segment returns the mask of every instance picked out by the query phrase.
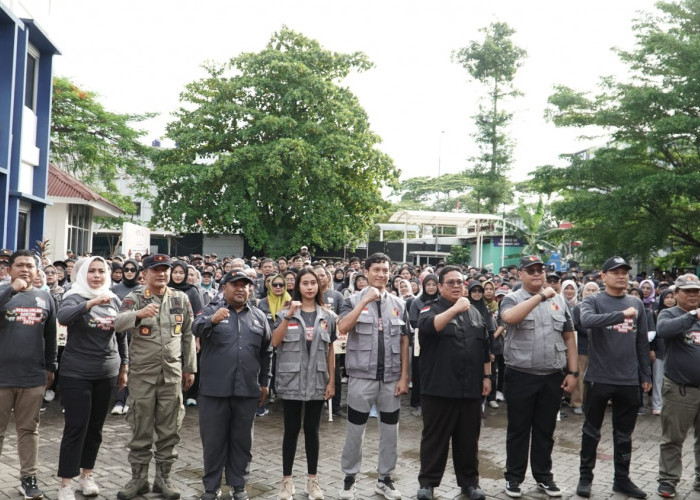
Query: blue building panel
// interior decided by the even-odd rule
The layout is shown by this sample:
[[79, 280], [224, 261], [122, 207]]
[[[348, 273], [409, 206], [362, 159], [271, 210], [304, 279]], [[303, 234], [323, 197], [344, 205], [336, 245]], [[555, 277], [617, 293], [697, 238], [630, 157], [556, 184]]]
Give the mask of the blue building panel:
[[[0, 0], [0, 247], [14, 249], [34, 246], [34, 242], [43, 240], [45, 216], [45, 208], [48, 203], [47, 195], [51, 114], [53, 56], [60, 53], [42, 28], [33, 19], [20, 19]], [[36, 118], [36, 130], [31, 130], [31, 137], [37, 137], [33, 145], [38, 153], [38, 159], [34, 161], [30, 192], [21, 192], [21, 186], [30, 184], [21, 181], [22, 167], [22, 144], [28, 140], [23, 135], [32, 124], [24, 123], [26, 110], [24, 97], [28, 89], [33, 92], [29, 100]], [[27, 65], [29, 52], [33, 50], [37, 63], [37, 69], [28, 87]], [[18, 243], [18, 235], [26, 235], [26, 240]], [[25, 175], [29, 175], [29, 168], [24, 168]], [[19, 223], [27, 224], [20, 228]]]

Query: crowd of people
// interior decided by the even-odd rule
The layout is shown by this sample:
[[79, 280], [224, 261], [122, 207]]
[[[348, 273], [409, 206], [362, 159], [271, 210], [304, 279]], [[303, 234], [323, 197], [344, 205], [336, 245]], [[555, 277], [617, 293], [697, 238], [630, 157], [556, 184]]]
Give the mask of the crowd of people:
[[[17, 431], [22, 491], [26, 500], [44, 497], [37, 483], [38, 429], [41, 408], [59, 395], [65, 418], [58, 468], [58, 500], [74, 500], [74, 489], [93, 497], [101, 492], [93, 477], [107, 413], [125, 415], [132, 431], [128, 444], [132, 478], [117, 495], [126, 500], [151, 491], [171, 500], [181, 496], [171, 478], [185, 406], [198, 406], [203, 456], [203, 500], [220, 498], [223, 475], [234, 500], [244, 500], [251, 459], [254, 418], [266, 416], [269, 399], [281, 398], [284, 422], [279, 500], [291, 500], [296, 492], [293, 473], [299, 433], [304, 430], [307, 476], [304, 490], [310, 499], [325, 498], [318, 472], [320, 419], [324, 408], [348, 421], [339, 465], [345, 477], [337, 497], [353, 500], [362, 461], [365, 428], [370, 418], [378, 419], [379, 433], [376, 493], [388, 499], [403, 498], [391, 475], [396, 467], [400, 397], [409, 392], [413, 414], [423, 419], [417, 499], [432, 500], [446, 470], [450, 441], [457, 483], [468, 500], [484, 500], [486, 495], [479, 485], [478, 442], [485, 407], [507, 406], [505, 494], [520, 498], [528, 464], [538, 489], [550, 497], [562, 496], [551, 470], [555, 422], [568, 414], [582, 417], [578, 496], [590, 497], [603, 418], [611, 405], [614, 449], [613, 491], [640, 499], [648, 495], [630, 480], [633, 433], [638, 415], [649, 410], [661, 419], [658, 495], [673, 498], [681, 476], [681, 450], [689, 428], [700, 434], [700, 281], [692, 272], [630, 276], [631, 266], [621, 257], [610, 257], [599, 270], [552, 272], [537, 255], [521, 257], [519, 264], [493, 271], [466, 266], [397, 264], [383, 253], [345, 260], [314, 259], [304, 247], [292, 258], [221, 258], [214, 254], [173, 257], [162, 254], [107, 259], [91, 257], [50, 262], [26, 250], [0, 250], [0, 447], [12, 411]], [[147, 471], [155, 460], [155, 479], [151, 486]], [[340, 404], [345, 380], [346, 406]], [[700, 492], [700, 476], [695, 478], [694, 488]]]

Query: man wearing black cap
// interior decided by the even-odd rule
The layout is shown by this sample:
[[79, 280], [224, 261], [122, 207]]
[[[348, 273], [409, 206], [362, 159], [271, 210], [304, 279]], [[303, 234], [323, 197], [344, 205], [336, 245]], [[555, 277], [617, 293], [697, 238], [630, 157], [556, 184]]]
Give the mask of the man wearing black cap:
[[[693, 428], [696, 441], [700, 435], [700, 423], [697, 416], [700, 412], [700, 320], [697, 315], [700, 305], [700, 280], [695, 274], [684, 274], [675, 280], [677, 306], [661, 310], [659, 314], [656, 334], [664, 340], [666, 347], [666, 354], [664, 367], [665, 373], [663, 384], [663, 409], [661, 413], [661, 426], [662, 434], [659, 457], [658, 495], [667, 498], [675, 497], [676, 487], [681, 480], [683, 445], [689, 430]], [[695, 475], [693, 489], [700, 492], [700, 460], [696, 447], [695, 460]]]
[[[186, 293], [168, 287], [171, 267], [169, 256], [155, 253], [144, 258], [142, 263], [145, 274], [146, 284], [144, 288], [130, 292], [123, 300], [121, 309], [115, 320], [115, 331], [133, 331], [130, 347], [130, 364], [128, 405], [132, 410], [126, 415], [132, 430], [132, 437], [128, 445], [130, 449], [129, 460], [132, 470], [132, 479], [118, 494], [118, 499], [127, 500], [149, 492], [148, 475], [149, 463], [155, 454], [156, 474], [152, 492], [161, 494], [164, 498], [175, 499], [180, 498], [180, 493], [169, 480], [172, 465], [178, 456], [175, 447], [180, 441], [179, 433], [184, 413], [182, 390], [187, 390], [192, 385], [196, 368], [195, 345], [191, 330], [193, 315], [192, 309]], [[154, 435], [156, 450], [153, 454]]]
[[[545, 265], [537, 255], [521, 257], [518, 274], [523, 286], [516, 291], [508, 294], [501, 301], [501, 319], [507, 326], [508, 334], [505, 340], [504, 353], [506, 366], [505, 375], [505, 398], [507, 402], [508, 423], [506, 445], [507, 458], [505, 475], [506, 483], [505, 493], [511, 497], [522, 497], [520, 485], [525, 477], [529, 451], [531, 469], [539, 490], [550, 496], [561, 496], [561, 491], [553, 480], [551, 455], [553, 446], [553, 435], [560, 406], [562, 388], [569, 393], [574, 389], [578, 375], [577, 352], [572, 319], [564, 299], [549, 287], [545, 287]], [[568, 367], [566, 376], [561, 370]]]
[[214, 500], [219, 497], [222, 472], [226, 468], [226, 483], [231, 486], [233, 500], [248, 500], [245, 488], [251, 459], [252, 429], [257, 407], [264, 404], [267, 397], [271, 371], [272, 352], [270, 328], [265, 315], [260, 309], [250, 306], [248, 302], [250, 291], [248, 286], [254, 282], [244, 271], [236, 270], [228, 273], [221, 280], [223, 298], [219, 301], [210, 303], [195, 320], [193, 326], [194, 334], [202, 340], [199, 400], [199, 420], [203, 451], [204, 470], [203, 481], [205, 491], [201, 500]]
[[588, 364], [585, 376], [584, 420], [580, 458], [580, 478], [576, 493], [584, 498], [590, 496], [600, 432], [608, 402], [612, 401], [613, 418], [614, 472], [613, 491], [635, 498], [646, 498], [646, 493], [635, 485], [629, 478], [632, 443], [632, 433], [635, 427], [640, 400], [639, 382], [645, 392], [651, 390], [651, 374], [647, 326], [643, 304], [638, 298], [627, 294], [629, 264], [623, 258], [615, 256], [609, 259], [603, 264], [602, 275], [605, 288], [603, 292], [587, 296], [582, 302], [580, 313], [582, 327], [591, 329], [588, 338]]
[[560, 293], [560, 285], [561, 279], [559, 275], [555, 272], [554, 272], [547, 274], [547, 278], [546, 280], [548, 285], [555, 290], [556, 293]]

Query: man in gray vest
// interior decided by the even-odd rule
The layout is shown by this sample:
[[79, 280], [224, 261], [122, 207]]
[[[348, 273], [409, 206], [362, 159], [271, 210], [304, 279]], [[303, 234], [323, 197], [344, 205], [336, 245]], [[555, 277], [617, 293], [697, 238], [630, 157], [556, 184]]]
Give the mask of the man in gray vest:
[[372, 404], [376, 404], [379, 413], [380, 431], [378, 475], [375, 492], [390, 500], [401, 498], [401, 494], [395, 487], [391, 478], [397, 459], [398, 424], [400, 401], [399, 396], [408, 391], [409, 371], [409, 335], [411, 330], [407, 311], [403, 300], [387, 292], [386, 287], [389, 279], [390, 257], [381, 253], [376, 253], [366, 258], [365, 273], [370, 285], [358, 294], [352, 295], [345, 300], [338, 325], [339, 333], [348, 334], [346, 361], [346, 370], [348, 374], [348, 419], [345, 443], [341, 459], [341, 468], [346, 475], [343, 489], [339, 493], [340, 499], [355, 499], [355, 476], [360, 471], [364, 432]]
[[[508, 424], [506, 442], [506, 494], [511, 497], [522, 497], [520, 484], [524, 481], [529, 454], [532, 473], [540, 490], [549, 496], [561, 496], [561, 491], [553, 480], [551, 455], [553, 447], [553, 435], [560, 406], [562, 388], [569, 393], [575, 388], [578, 375], [577, 352], [572, 319], [564, 299], [551, 288], [545, 286], [545, 270], [543, 261], [536, 255], [521, 257], [518, 274], [523, 287], [507, 295], [501, 300], [501, 320], [509, 326], [504, 351], [506, 367], [505, 376], [505, 397], [507, 402]], [[567, 375], [563, 375], [563, 369], [568, 366]]]

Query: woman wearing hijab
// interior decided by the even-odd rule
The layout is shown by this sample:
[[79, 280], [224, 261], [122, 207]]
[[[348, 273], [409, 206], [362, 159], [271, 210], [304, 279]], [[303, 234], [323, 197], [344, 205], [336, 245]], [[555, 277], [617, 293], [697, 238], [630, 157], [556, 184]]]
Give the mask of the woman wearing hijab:
[[[493, 354], [493, 350], [495, 342], [494, 335], [496, 328], [495, 322], [493, 316], [484, 299], [484, 287], [481, 281], [470, 281], [468, 287], [468, 293], [467, 297], [472, 307], [479, 311], [485, 323], [486, 328], [488, 332], [491, 356], [491, 362], [495, 361], [495, 357]], [[487, 397], [490, 407], [496, 409], [500, 406], [495, 398], [495, 393], [491, 392]]]
[[333, 280], [333, 289], [341, 293], [343, 289], [347, 287], [345, 276], [345, 271], [339, 267], [334, 271]]
[[653, 312], [655, 307], [655, 303], [656, 295], [655, 285], [653, 281], [649, 279], [644, 279], [646, 280], [641, 281], [639, 287], [642, 296], [641, 298], [643, 303], [646, 310]]
[[[650, 344], [650, 353], [652, 364], [652, 398], [651, 402], [653, 415], [660, 416], [663, 405], [662, 391], [664, 371], [665, 345], [663, 339], [656, 335]], [[676, 299], [673, 289], [666, 289], [660, 294], [657, 308], [655, 312], [655, 319], [658, 319], [658, 315], [662, 310], [674, 307], [676, 306]]]
[[276, 320], [277, 313], [289, 305], [291, 301], [291, 297], [286, 288], [286, 281], [284, 276], [280, 274], [276, 274], [271, 277], [269, 286], [267, 292], [267, 296], [259, 303], [258, 307], [266, 313], [271, 329], [272, 329]]
[[[182, 261], [176, 261], [172, 263], [171, 276], [168, 286], [181, 291], [187, 295], [191, 305], [195, 317], [202, 309], [202, 300], [199, 288], [195, 285], [188, 282], [189, 265]], [[195, 375], [195, 380], [191, 387], [184, 393], [185, 406], [197, 406], [197, 400], [199, 384], [199, 375], [197, 371]], [[197, 359], [199, 363], [199, 348], [197, 348]]]
[[[143, 286], [138, 279], [140, 268], [140, 263], [134, 259], [127, 259], [122, 266], [123, 277], [121, 282], [112, 286], [112, 291], [121, 301], [132, 291], [140, 290]], [[114, 406], [111, 411], [111, 415], [123, 415], [127, 414], [130, 408], [127, 404], [128, 392], [128, 386], [121, 389], [117, 388]], [[130, 343], [132, 333], [130, 330], [125, 332], [127, 337], [127, 342]]]
[[117, 284], [121, 282], [123, 278], [123, 273], [122, 266], [121, 262], [115, 262], [117, 261], [111, 263], [111, 278], [113, 284]]
[[413, 409], [412, 414], [416, 416], [422, 416], [420, 390], [420, 365], [419, 360], [420, 350], [420, 346], [418, 342], [418, 330], [417, 326], [420, 312], [424, 305], [438, 298], [439, 294], [438, 287], [439, 278], [434, 274], [428, 274], [423, 277], [421, 294], [414, 299], [409, 310], [409, 321], [414, 330], [412, 364], [411, 368], [412, 372], [412, 384], [410, 404]]
[[578, 287], [573, 280], [565, 280], [562, 284], [560, 293], [562, 297], [569, 307], [569, 309], [571, 312], [578, 302]]
[[[585, 328], [581, 325], [580, 314], [581, 303], [579, 302], [572, 308], [571, 312], [576, 334], [578, 358], [578, 364], [580, 375], [577, 380], [577, 385], [571, 395], [571, 400], [572, 412], [576, 415], [583, 415], [584, 379], [588, 362], [588, 339], [591, 329]], [[583, 287], [581, 300], [588, 296], [600, 292], [598, 284], [594, 281], [586, 283]]]
[[168, 287], [182, 291], [188, 296], [195, 317], [201, 311], [202, 307], [201, 295], [197, 286], [188, 282], [188, 278], [189, 266], [184, 262], [180, 261], [176, 261], [172, 263], [171, 278]]
[[[290, 305], [291, 297], [287, 290], [287, 285], [285, 277], [281, 274], [276, 274], [271, 276], [266, 280], [267, 296], [259, 302], [258, 307], [265, 313], [272, 332], [276, 321], [278, 312]], [[274, 392], [276, 372], [276, 351], [273, 352], [272, 373], [272, 377], [270, 383], [270, 388], [269, 402], [274, 402], [274, 395], [271, 393]], [[259, 407], [256, 411], [257, 416], [266, 416], [269, 412], [267, 401], [263, 406]]]
[[415, 298], [410, 281], [405, 279], [402, 279], [399, 284], [399, 295], [406, 303], [406, 308], [410, 311], [411, 304]]
[[62, 401], [65, 411], [65, 424], [60, 449], [58, 472], [61, 482], [58, 494], [58, 500], [74, 500], [72, 478], [79, 475], [79, 488], [85, 497], [99, 495], [99, 489], [94, 480], [92, 474], [102, 438], [102, 429], [108, 410], [112, 389], [117, 381], [120, 388], [126, 386], [129, 360], [126, 334], [114, 331], [114, 320], [121, 304], [119, 298], [110, 291], [111, 279], [111, 269], [102, 257], [91, 257], [76, 264], [77, 272], [71, 289], [65, 294], [57, 315], [57, 320], [68, 328], [67, 343], [61, 359], [61, 379]]

